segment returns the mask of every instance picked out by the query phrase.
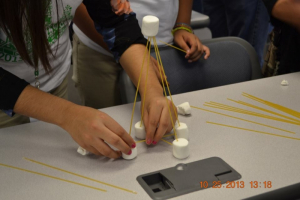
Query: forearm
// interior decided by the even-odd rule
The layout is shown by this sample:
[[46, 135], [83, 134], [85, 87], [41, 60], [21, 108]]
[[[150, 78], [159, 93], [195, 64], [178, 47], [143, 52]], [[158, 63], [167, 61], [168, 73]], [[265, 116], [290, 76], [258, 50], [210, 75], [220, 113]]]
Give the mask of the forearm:
[[144, 37], [141, 32], [135, 13], [131, 12], [130, 14], [116, 15], [112, 8], [110, 0], [84, 0], [83, 2], [87, 8], [88, 12], [92, 19], [95, 23], [96, 29], [103, 37], [104, 41], [108, 46], [110, 50], [113, 54], [117, 62], [119, 62], [121, 56], [131, 45], [136, 44], [142, 44], [146, 45], [147, 40]]
[[67, 120], [72, 120], [71, 116], [68, 115], [73, 108], [81, 107], [68, 101], [55, 96], [44, 92], [29, 85], [22, 91], [14, 107], [14, 112], [20, 114], [38, 119], [46, 122], [55, 124], [62, 127]]
[[299, 31], [300, 29], [300, 0], [278, 0], [276, 4], [274, 6], [272, 10], [272, 16], [298, 29]]
[[93, 21], [89, 15], [86, 8], [84, 4], [81, 4], [77, 9], [75, 13], [75, 15], [73, 21], [80, 30], [88, 37], [93, 41], [108, 51], [109, 51], [109, 49], [107, 45], [104, 41], [102, 35], [98, 33], [96, 29]]
[[191, 19], [191, 15], [193, 3], [193, 0], [179, 0], [179, 9], [178, 16], [176, 22], [177, 23], [183, 23], [190, 24]]
[[[137, 86], [142, 66], [143, 59], [146, 46], [138, 44], [135, 44], [131, 46], [122, 54], [120, 61], [120, 63], [131, 79], [135, 86]], [[149, 66], [148, 76], [147, 89], [147, 94], [149, 91], [156, 92], [162, 94], [163, 90], [155, 73], [153, 64], [152, 63], [150, 58], [150, 63], [148, 58], [149, 52], [148, 54], [148, 50], [145, 58], [144, 65], [144, 66], [141, 78], [139, 91], [141, 95], [143, 95], [145, 91], [146, 73], [148, 62], [151, 64]]]

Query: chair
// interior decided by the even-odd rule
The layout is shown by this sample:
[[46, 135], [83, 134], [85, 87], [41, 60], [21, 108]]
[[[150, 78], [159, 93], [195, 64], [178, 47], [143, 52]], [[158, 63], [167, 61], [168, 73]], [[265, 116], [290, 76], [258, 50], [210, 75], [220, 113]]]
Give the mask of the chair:
[[[249, 43], [242, 39], [233, 37], [227, 37], [209, 40], [202, 42], [209, 47], [211, 51], [211, 57], [207, 60], [202, 60], [192, 63], [188, 63], [184, 56], [184, 53], [169, 47], [161, 47], [159, 48], [163, 63], [170, 87], [171, 93], [176, 94], [215, 87], [225, 85], [258, 79], [262, 77], [259, 64], [258, 57], [253, 47]], [[122, 93], [122, 99], [123, 103], [130, 103], [134, 101], [135, 91], [136, 89], [126, 73], [123, 71], [120, 77], [120, 85]], [[156, 55], [152, 50], [152, 56]]]
[[191, 20], [191, 26], [193, 29], [197, 29], [204, 28], [209, 26], [210, 20], [209, 16], [205, 15], [195, 11], [192, 11]]

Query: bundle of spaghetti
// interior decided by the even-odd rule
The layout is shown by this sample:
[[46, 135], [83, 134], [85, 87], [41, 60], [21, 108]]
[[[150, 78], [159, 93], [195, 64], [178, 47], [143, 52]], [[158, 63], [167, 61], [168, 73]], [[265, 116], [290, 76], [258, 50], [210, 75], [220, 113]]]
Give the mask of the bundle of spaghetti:
[[279, 137], [285, 138], [287, 139], [300, 140], [300, 138], [296, 138], [287, 136], [280, 135], [266, 132], [254, 130], [241, 127], [239, 127], [223, 124], [207, 121], [206, 123], [207, 123], [220, 126], [232, 128], [241, 130], [253, 132], [263, 134]]
[[45, 174], [33, 171], [22, 168], [17, 167], [13, 166], [0, 163], [0, 166], [4, 167], [18, 170], [29, 173], [45, 177], [61, 181], [77, 185], [92, 189], [99, 190], [97, 191], [107, 192], [106, 190], [99, 188], [87, 185], [77, 182], [72, 181], [65, 179], [53, 176], [52, 176]]
[[143, 120], [144, 114], [145, 103], [146, 97], [147, 84], [148, 80], [149, 67], [150, 63], [151, 51], [151, 37], [150, 39], [150, 43], [148, 51], [149, 51], [148, 57], [148, 61], [146, 73], [146, 78], [144, 91], [144, 95], [142, 105], [142, 111], [140, 123], [140, 127], [142, 127]]
[[254, 105], [246, 102], [240, 101], [236, 101], [228, 98], [226, 98], [230, 101], [246, 106], [256, 109], [266, 112], [282, 117], [296, 122], [300, 123], [300, 120], [295, 119], [291, 117], [285, 116], [287, 115], [280, 114], [270, 110], [268, 110], [264, 108], [257, 106]]
[[229, 115], [217, 112], [210, 110], [204, 109], [199, 107], [191, 106], [191, 108], [193, 108], [208, 112], [209, 112], [220, 115], [236, 119], [244, 121], [255, 124], [263, 126], [274, 129], [289, 133], [295, 134], [295, 132], [290, 131], [279, 128], [272, 126], [260, 123], [245, 119]]
[[149, 46], [151, 47], [151, 43], [150, 39], [148, 39], [145, 52], [144, 53], [142, 64], [141, 70], [140, 73], [137, 87], [136, 91], [135, 98], [133, 106], [131, 118], [130, 127], [129, 135], [131, 135], [132, 125], [133, 119], [135, 108], [137, 97], [139, 89], [141, 78], [144, 65], [144, 63], [147, 51], [146, 51]]
[[296, 111], [286, 107], [267, 101], [264, 100], [249, 94], [245, 93], [241, 94], [245, 97], [249, 98], [256, 101], [266, 105], [268, 106], [276, 109], [291, 115], [295, 117], [300, 118], [300, 112]]
[[[162, 81], [164, 93], [168, 107], [168, 110], [170, 115], [171, 121], [175, 136], [175, 139], [178, 140], [178, 138], [176, 132], [175, 126], [171, 112], [170, 107], [168, 100], [166, 91], [165, 87], [165, 83], [168, 88], [169, 92], [170, 95], [169, 85], [168, 87], [167, 80], [165, 74], [163, 74], [163, 68], [162, 61], [160, 56], [158, 47], [156, 41], [155, 37], [153, 38], [155, 51], [157, 60], [158, 60], [158, 64], [160, 75]], [[178, 116], [176, 116], [177, 118], [178, 124], [180, 124], [179, 121]], [[174, 105], [171, 95], [170, 94], [172, 104]], [[175, 106], [173, 106], [174, 108], [174, 113], [176, 113]], [[164, 77], [166, 79], [163, 79], [163, 75]]]
[[[157, 54], [156, 55], [157, 60], [159, 60], [159, 65], [161, 66], [160, 68], [162, 69], [162, 73], [164, 74], [162, 74], [165, 79], [165, 82], [168, 90], [169, 96], [170, 94], [171, 101], [173, 104], [173, 109], [175, 114], [176, 112], [176, 110], [175, 105], [173, 101], [172, 95], [170, 91], [169, 84], [168, 86], [167, 78], [165, 73], [164, 68], [162, 64], [162, 60], [160, 55], [157, 43], [156, 38], [154, 38], [154, 43], [156, 50]], [[177, 121], [179, 126], [180, 126], [180, 122], [179, 121], [178, 116], [176, 116]], [[166, 93], [165, 94], [166, 96]]]
[[[56, 170], [75, 176], [88, 180], [102, 184], [107, 186], [112, 187], [116, 189], [122, 190], [130, 193], [137, 194], [137, 192], [124, 188], [114, 185], [101, 181], [91, 178], [75, 173], [64, 169], [60, 168], [44, 163], [31, 159], [24, 157], [23, 159], [31, 162], [37, 164], [50, 168]], [[90, 185], [89, 187], [91, 187]], [[96, 189], [98, 189], [97, 187]]]
[[186, 51], [182, 49], [167, 43], [159, 40], [159, 42], [160, 42], [168, 46], [183, 52], [186, 53]]
[[243, 114], [251, 115], [254, 116], [268, 119], [282, 122], [287, 123], [293, 124], [296, 125], [300, 125], [300, 123], [280, 118], [267, 115], [251, 111], [238, 108], [215, 102], [207, 102], [203, 105], [205, 106], [220, 109], [235, 112]]

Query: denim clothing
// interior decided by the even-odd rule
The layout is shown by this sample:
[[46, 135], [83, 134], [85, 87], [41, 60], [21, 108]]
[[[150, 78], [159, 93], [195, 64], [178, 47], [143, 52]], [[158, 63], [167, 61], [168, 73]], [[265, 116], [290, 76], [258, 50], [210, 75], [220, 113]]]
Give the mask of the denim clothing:
[[146, 46], [147, 41], [144, 37], [139, 26], [138, 22], [136, 18], [136, 13], [132, 12], [128, 14], [116, 15], [112, 7], [110, 0], [82, 0], [86, 7], [90, 16], [94, 20], [96, 30], [103, 36], [103, 40], [108, 46], [110, 50], [113, 54], [117, 63], [122, 55], [132, 44], [143, 44]]
[[212, 32], [213, 38], [219, 37], [230, 36], [236, 36], [244, 39], [250, 43], [255, 49], [259, 57], [261, 65], [263, 61], [263, 52], [265, 44], [267, 40], [268, 31], [269, 25], [269, 16], [266, 8], [261, 0], [203, 0], [203, 13], [209, 16], [211, 22], [209, 27]]

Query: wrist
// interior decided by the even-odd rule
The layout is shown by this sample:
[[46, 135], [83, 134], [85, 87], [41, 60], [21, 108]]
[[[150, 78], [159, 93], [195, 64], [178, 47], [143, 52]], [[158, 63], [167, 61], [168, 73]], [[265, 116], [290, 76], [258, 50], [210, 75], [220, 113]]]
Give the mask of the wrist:
[[57, 123], [54, 123], [59, 126], [65, 130], [67, 130], [68, 126], [69, 123], [72, 122], [76, 121], [77, 116], [78, 118], [78, 112], [79, 114], [81, 113], [80, 110], [82, 106], [75, 104], [71, 103], [67, 105], [66, 105], [62, 111], [61, 115], [62, 117], [60, 121], [59, 119]]
[[[148, 97], [159, 96], [163, 96], [163, 89], [161, 85], [157, 86], [149, 85], [147, 88], [146, 94], [146, 98]], [[144, 97], [144, 92], [146, 91], [142, 90], [141, 89], [140, 93], [142, 100]]]
[[173, 37], [175, 33], [180, 30], [183, 30], [188, 32], [194, 34], [194, 32], [192, 28], [187, 24], [183, 23], [178, 23], [173, 27], [172, 32], [171, 30]]

